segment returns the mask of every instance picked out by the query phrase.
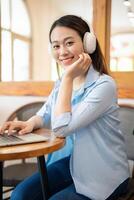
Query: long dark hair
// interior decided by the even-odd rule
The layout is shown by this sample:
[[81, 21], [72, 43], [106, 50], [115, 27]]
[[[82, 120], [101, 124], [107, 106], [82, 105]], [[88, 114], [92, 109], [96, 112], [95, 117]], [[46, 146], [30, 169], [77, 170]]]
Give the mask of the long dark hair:
[[[87, 23], [80, 17], [73, 15], [66, 15], [62, 17], [61, 17], [54, 22], [51, 27], [49, 34], [49, 39], [51, 43], [51, 34], [54, 28], [58, 26], [71, 28], [72, 29], [76, 31], [78, 33], [82, 40], [83, 42], [83, 39], [85, 32], [90, 32], [90, 29]], [[91, 54], [90, 53], [90, 57], [91, 57], [94, 69], [98, 71], [101, 75], [103, 73], [108, 74], [107, 66], [103, 55], [99, 44], [97, 38], [96, 39], [96, 47], [95, 51]]]

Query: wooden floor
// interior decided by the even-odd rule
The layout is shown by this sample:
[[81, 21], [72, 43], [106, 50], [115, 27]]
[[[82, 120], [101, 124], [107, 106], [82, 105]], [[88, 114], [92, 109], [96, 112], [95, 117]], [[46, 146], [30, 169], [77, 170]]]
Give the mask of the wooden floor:
[[[11, 194], [12, 192], [11, 187], [3, 187], [3, 200], [6, 200], [10, 199]], [[9, 190], [9, 191], [8, 192], [8, 190]]]
[[[11, 187], [5, 187], [4, 185], [3, 190], [4, 191], [8, 191], [9, 189], [9, 192], [3, 192], [3, 200], [7, 200], [10, 199], [11, 194], [12, 192]], [[4, 164], [5, 167], [12, 165], [21, 163], [23, 161], [20, 159], [17, 160], [5, 161]], [[25, 162], [29, 163], [28, 162], [32, 163], [33, 162], [37, 162], [37, 159], [35, 158], [27, 158], [29, 159], [25, 159]]]

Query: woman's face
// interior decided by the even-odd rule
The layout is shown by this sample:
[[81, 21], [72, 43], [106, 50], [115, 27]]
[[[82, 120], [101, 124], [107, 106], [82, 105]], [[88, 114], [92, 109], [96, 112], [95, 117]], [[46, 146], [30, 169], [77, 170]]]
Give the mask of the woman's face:
[[52, 52], [55, 59], [57, 63], [65, 69], [70, 65], [76, 61], [79, 57], [79, 53], [80, 54], [84, 52], [83, 45], [82, 41], [80, 37], [76, 31], [70, 28], [64, 27], [60, 27], [58, 26], [54, 28], [51, 34]]

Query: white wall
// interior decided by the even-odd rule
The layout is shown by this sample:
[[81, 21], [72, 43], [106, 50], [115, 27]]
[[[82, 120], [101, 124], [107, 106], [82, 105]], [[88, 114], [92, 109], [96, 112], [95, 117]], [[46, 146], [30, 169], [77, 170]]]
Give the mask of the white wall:
[[50, 79], [50, 56], [48, 53], [48, 36], [49, 18], [49, 4], [45, 2], [47, 2], [48, 1], [40, 0], [27, 0], [27, 2], [30, 12], [31, 16], [32, 28], [32, 39], [33, 37], [32, 44], [33, 44], [32, 49], [32, 68], [33, 80], [46, 80]]
[[20, 107], [28, 103], [34, 102], [37, 101], [45, 102], [47, 98], [48, 97], [30, 96], [0, 96], [0, 125], [7, 120], [7, 119], [12, 113], [13, 112]]

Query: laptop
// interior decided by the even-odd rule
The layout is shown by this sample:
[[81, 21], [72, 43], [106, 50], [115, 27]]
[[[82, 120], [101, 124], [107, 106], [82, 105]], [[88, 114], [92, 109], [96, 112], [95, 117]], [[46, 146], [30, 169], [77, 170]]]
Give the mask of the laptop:
[[0, 147], [9, 146], [24, 144], [30, 143], [43, 142], [47, 141], [51, 138], [49, 137], [47, 137], [42, 135], [31, 133], [23, 135], [19, 135], [16, 133], [12, 135], [5, 134], [1, 135], [0, 133]]

